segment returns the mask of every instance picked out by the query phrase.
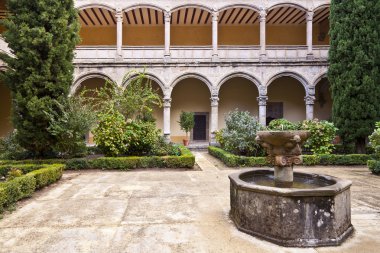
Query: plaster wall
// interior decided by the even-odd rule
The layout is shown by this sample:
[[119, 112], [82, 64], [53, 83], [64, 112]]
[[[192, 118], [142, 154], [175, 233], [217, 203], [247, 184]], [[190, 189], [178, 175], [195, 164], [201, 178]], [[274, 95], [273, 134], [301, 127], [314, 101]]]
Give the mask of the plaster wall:
[[9, 90], [1, 81], [0, 83], [0, 137], [4, 137], [12, 131], [11, 114], [11, 95]]

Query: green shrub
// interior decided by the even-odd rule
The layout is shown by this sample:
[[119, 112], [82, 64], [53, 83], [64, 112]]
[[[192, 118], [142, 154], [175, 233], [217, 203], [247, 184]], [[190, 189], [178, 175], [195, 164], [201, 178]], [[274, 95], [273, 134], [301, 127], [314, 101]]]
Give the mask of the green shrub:
[[56, 137], [57, 141], [53, 148], [53, 149], [59, 156], [67, 158], [70, 157], [78, 157], [86, 155], [86, 151], [87, 151], [84, 137], [92, 128], [96, 122], [96, 113], [91, 103], [87, 102], [82, 95], [77, 95], [69, 98], [65, 103], [60, 103], [55, 101], [58, 112], [52, 110], [47, 113], [50, 118], [51, 122], [48, 130], [52, 135]]
[[267, 128], [269, 130], [277, 131], [296, 130], [300, 130], [301, 128], [301, 127], [300, 123], [293, 123], [285, 119], [275, 119], [270, 122]]
[[11, 180], [17, 177], [19, 177], [23, 174], [21, 170], [16, 168], [12, 168], [8, 171], [7, 176], [7, 180]]
[[43, 165], [33, 164], [12, 164], [8, 165], [0, 165], [0, 176], [7, 177], [8, 174], [11, 169], [17, 169], [21, 171], [23, 173], [21, 174], [26, 174], [30, 172], [41, 168], [42, 166]]
[[173, 156], [177, 156], [181, 155], [181, 152], [178, 146], [179, 145], [174, 145], [171, 143], [167, 143], [164, 138], [163, 136], [159, 136], [158, 140], [156, 142], [153, 147], [151, 154], [153, 155], [160, 156], [166, 156], [170, 155]]
[[0, 159], [13, 160], [18, 160], [25, 159], [30, 155], [25, 149], [20, 146], [18, 142], [16, 137], [17, 131], [15, 130], [7, 136], [3, 138], [0, 138]]
[[193, 129], [195, 124], [194, 119], [194, 113], [192, 112], [186, 112], [182, 111], [180, 115], [180, 119], [178, 122], [180, 125], [181, 130], [185, 131], [186, 135], [186, 139], [188, 139], [188, 133]]
[[227, 114], [225, 118], [226, 128], [221, 131], [221, 137], [220, 144], [223, 144], [222, 148], [236, 155], [254, 156], [261, 155], [263, 151], [260, 145], [255, 140], [257, 131], [262, 129], [262, 127], [255, 117], [251, 116], [248, 111], [239, 111], [235, 110]]
[[128, 123], [125, 131], [125, 135], [127, 146], [126, 153], [124, 154], [130, 155], [134, 155], [139, 156], [153, 154], [154, 146], [159, 142], [160, 134], [160, 130], [157, 130], [154, 122], [133, 121], [130, 123]]
[[[303, 155], [303, 165], [307, 166], [324, 165], [366, 165], [368, 160], [373, 159], [373, 156], [367, 155], [356, 154], [348, 155], [335, 155], [329, 154], [327, 155]], [[270, 165], [267, 161], [265, 157], [247, 157], [234, 155], [219, 148], [209, 146], [208, 150], [210, 154], [220, 159], [226, 166], [231, 167], [251, 167], [268, 166]]]
[[94, 136], [94, 140], [97, 145], [102, 152], [107, 156], [116, 156], [120, 154], [125, 154], [127, 150], [127, 141], [125, 133], [127, 128], [127, 124], [123, 115], [119, 112], [115, 110], [109, 110], [111, 111], [99, 113], [99, 123], [97, 127], [93, 131]]
[[57, 181], [62, 177], [64, 165], [50, 165], [48, 167], [33, 171], [28, 174], [34, 177], [36, 181], [36, 189], [39, 189], [51, 184]]
[[374, 131], [369, 137], [370, 142], [371, 146], [375, 152], [375, 153], [380, 154], [380, 122], [377, 122], [376, 125], [376, 127]]
[[368, 166], [370, 171], [374, 174], [375, 174], [379, 175], [380, 173], [380, 161], [376, 160], [369, 160], [367, 163]]
[[326, 121], [319, 121], [316, 119], [314, 120], [307, 120], [303, 121], [302, 125], [302, 129], [310, 132], [310, 136], [306, 142], [304, 146], [309, 149], [315, 154], [329, 154], [334, 150], [334, 145], [332, 142], [336, 135], [337, 128], [335, 127], [333, 123]]
[[92, 169], [115, 170], [128, 170], [136, 168], [192, 168], [195, 163], [195, 157], [187, 148], [180, 146], [179, 148], [181, 152], [181, 156], [147, 156], [139, 157], [135, 156], [123, 157], [104, 157], [92, 159], [71, 159], [66, 162], [66, 169], [80, 170], [83, 169]]
[[19, 200], [23, 198], [30, 197], [36, 189], [39, 189], [45, 186], [55, 182], [62, 177], [63, 165], [44, 165], [42, 169], [36, 169], [42, 166], [36, 165], [35, 167], [29, 166], [24, 167], [20, 165], [23, 169], [30, 170], [35, 169], [33, 171], [10, 180], [2, 183], [0, 183], [0, 214], [7, 207]]

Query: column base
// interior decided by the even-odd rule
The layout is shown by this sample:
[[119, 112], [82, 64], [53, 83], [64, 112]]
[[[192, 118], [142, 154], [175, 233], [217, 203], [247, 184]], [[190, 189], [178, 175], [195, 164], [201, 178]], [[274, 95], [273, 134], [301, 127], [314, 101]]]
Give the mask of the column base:
[[275, 185], [276, 187], [287, 188], [291, 187], [293, 183], [293, 167], [291, 166], [279, 167], [281, 166], [275, 166], [274, 171]]
[[313, 53], [308, 53], [306, 57], [307, 60], [313, 60], [314, 58], [314, 57]]
[[170, 143], [171, 141], [170, 136], [171, 135], [167, 133], [163, 135], [164, 138], [166, 143]]

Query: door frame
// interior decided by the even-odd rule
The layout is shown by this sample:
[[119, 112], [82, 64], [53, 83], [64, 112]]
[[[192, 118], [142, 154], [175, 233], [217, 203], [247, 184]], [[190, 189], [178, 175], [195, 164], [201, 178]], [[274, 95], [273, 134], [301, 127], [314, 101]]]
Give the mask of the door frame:
[[194, 112], [194, 116], [197, 115], [202, 115], [206, 116], [206, 139], [204, 140], [195, 140], [193, 139], [194, 133], [194, 127], [190, 133], [190, 140], [193, 142], [204, 142], [209, 141], [209, 117], [210, 113], [208, 112]]

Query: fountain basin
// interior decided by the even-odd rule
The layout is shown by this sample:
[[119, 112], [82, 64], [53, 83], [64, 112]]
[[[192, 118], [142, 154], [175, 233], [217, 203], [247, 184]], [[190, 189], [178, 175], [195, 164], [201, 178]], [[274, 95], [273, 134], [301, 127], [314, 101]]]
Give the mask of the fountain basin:
[[302, 247], [333, 246], [340, 245], [353, 231], [351, 220], [350, 191], [351, 181], [329, 176], [294, 172], [294, 188], [279, 188], [271, 185], [274, 171], [269, 169], [256, 169], [254, 170], [246, 170], [230, 175], [230, 195], [231, 207], [230, 216], [239, 230], [286, 247]]

